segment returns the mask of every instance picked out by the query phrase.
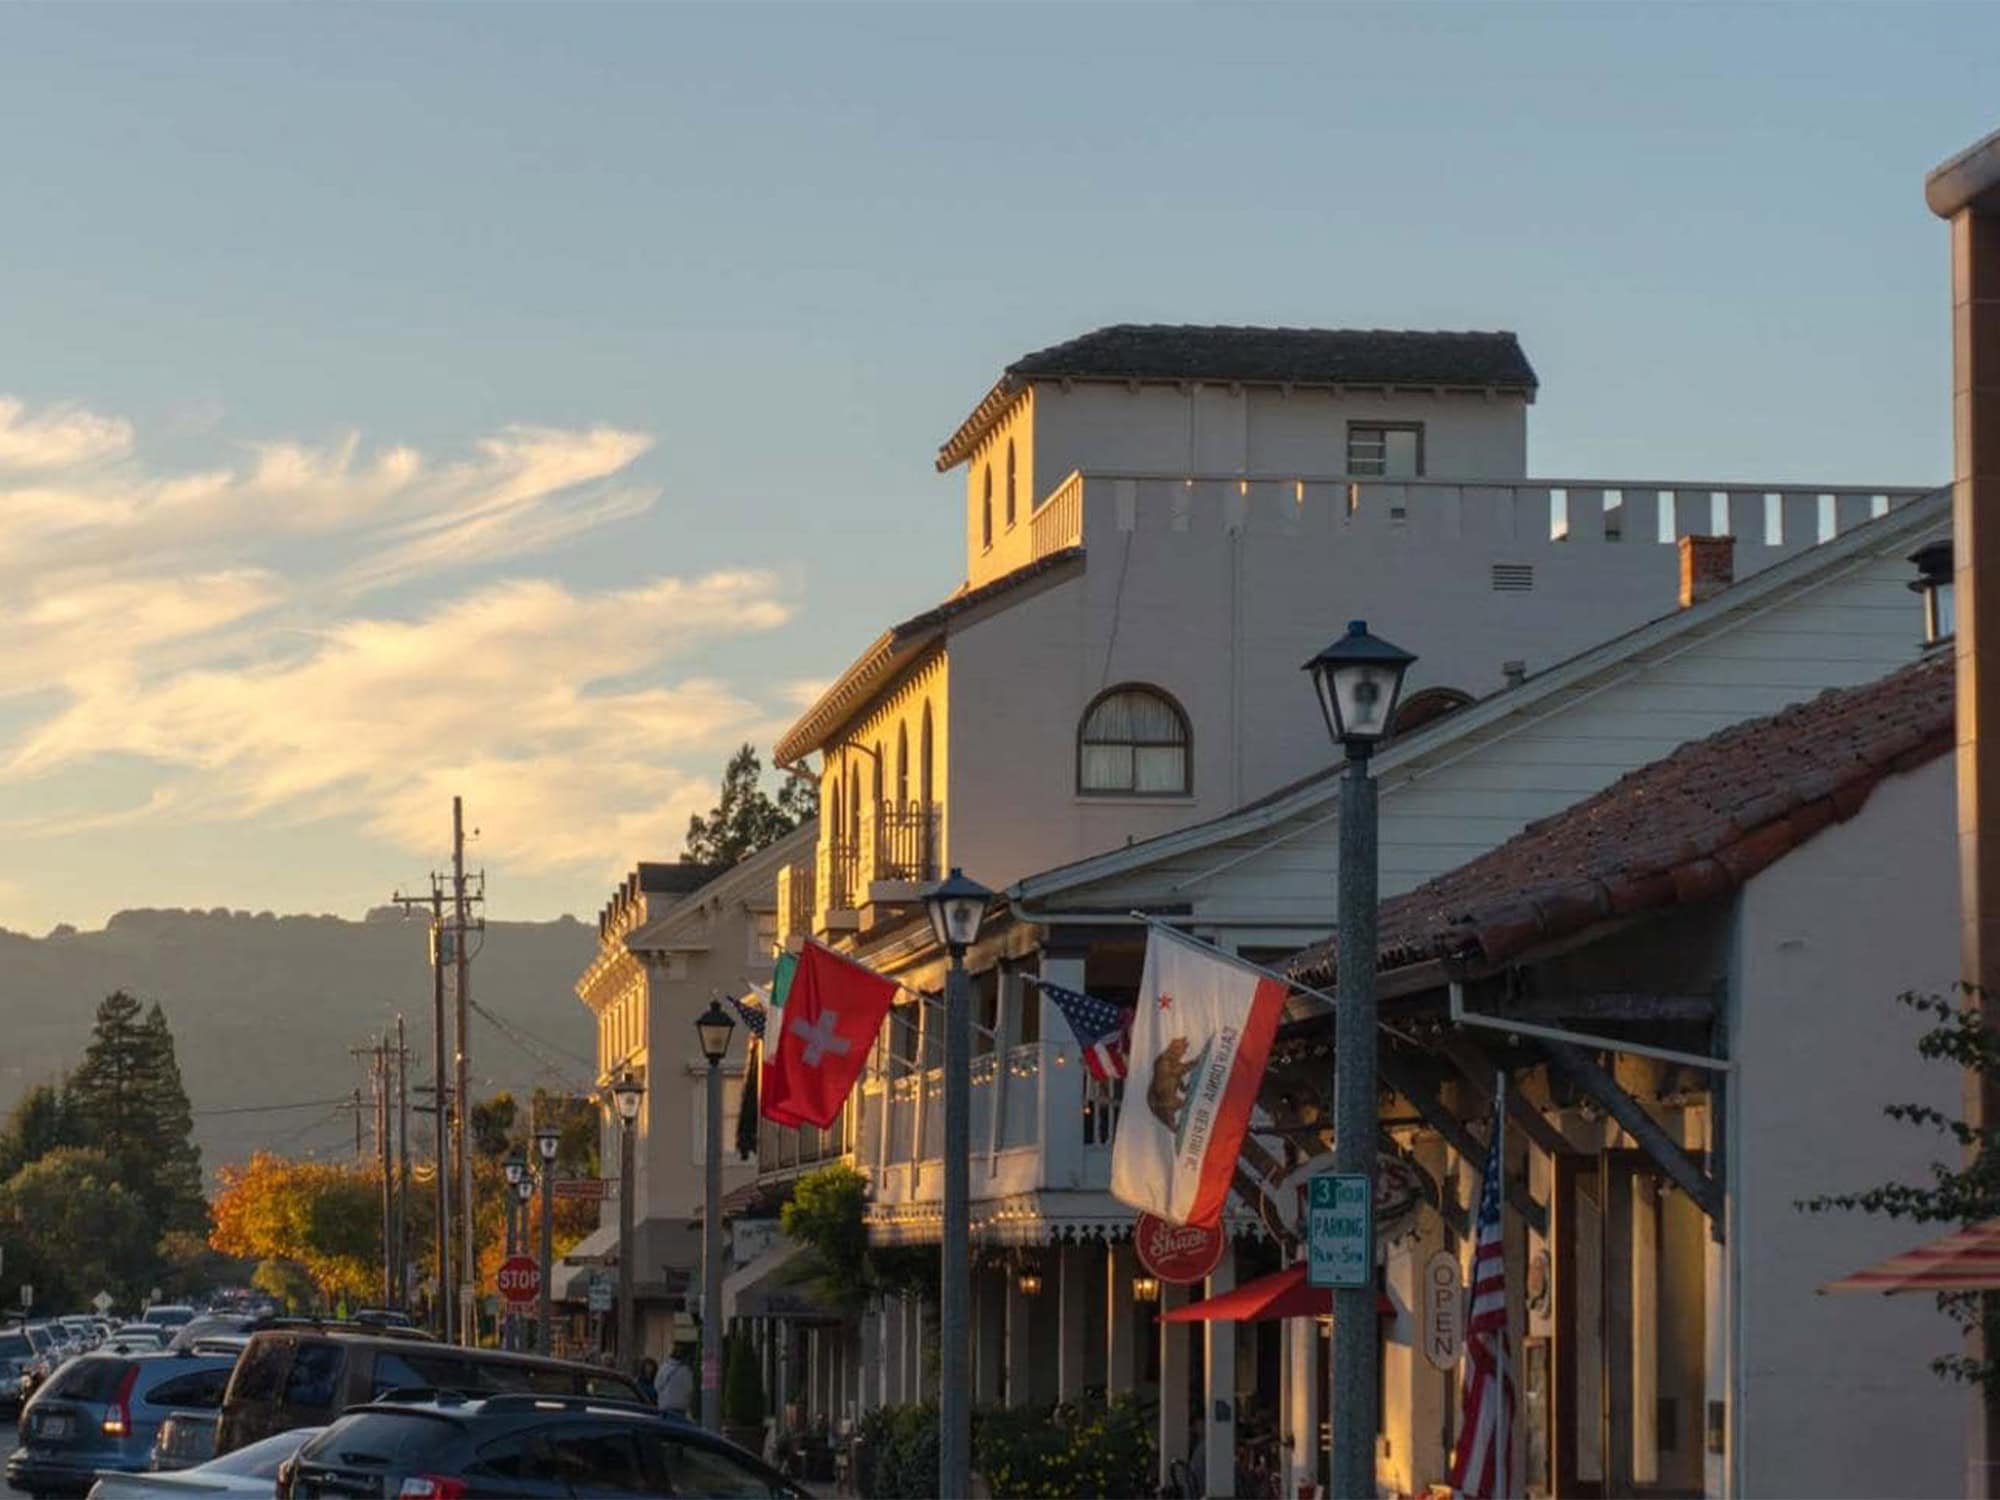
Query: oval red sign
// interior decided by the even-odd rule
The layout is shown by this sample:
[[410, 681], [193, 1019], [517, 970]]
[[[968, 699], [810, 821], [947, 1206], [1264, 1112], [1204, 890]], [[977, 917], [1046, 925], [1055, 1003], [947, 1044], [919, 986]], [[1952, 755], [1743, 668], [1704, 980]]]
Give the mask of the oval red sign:
[[1138, 1215], [1134, 1228], [1134, 1246], [1139, 1263], [1151, 1274], [1164, 1281], [1180, 1284], [1194, 1283], [1203, 1279], [1218, 1265], [1226, 1242], [1221, 1226], [1207, 1227], [1173, 1224], [1149, 1213]]

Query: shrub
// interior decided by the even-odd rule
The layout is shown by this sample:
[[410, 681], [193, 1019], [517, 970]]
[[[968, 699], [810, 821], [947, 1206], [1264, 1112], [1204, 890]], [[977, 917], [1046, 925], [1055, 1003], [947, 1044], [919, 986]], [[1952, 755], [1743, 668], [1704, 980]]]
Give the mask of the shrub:
[[864, 1446], [861, 1464], [854, 1476], [857, 1492], [868, 1500], [929, 1500], [940, 1493], [939, 1411], [935, 1403], [883, 1407], [866, 1414], [859, 1427]]
[[1155, 1488], [1156, 1447], [1147, 1409], [1131, 1396], [1118, 1396], [1107, 1401], [1094, 1395], [1077, 1404], [1035, 1409], [986, 1409], [975, 1424], [974, 1459], [995, 1500], [1030, 1500], [1030, 1496], [1066, 1500], [1070, 1497], [1109, 1497], [1151, 1494]]
[[753, 1341], [745, 1334], [739, 1332], [727, 1339], [727, 1356], [722, 1397], [722, 1411], [724, 1422], [745, 1427], [761, 1427], [765, 1419], [765, 1394]]

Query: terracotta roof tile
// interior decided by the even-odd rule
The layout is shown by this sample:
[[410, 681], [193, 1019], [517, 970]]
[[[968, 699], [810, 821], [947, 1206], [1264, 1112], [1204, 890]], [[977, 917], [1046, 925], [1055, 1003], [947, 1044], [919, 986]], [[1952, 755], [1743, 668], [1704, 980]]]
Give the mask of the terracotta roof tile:
[[[1833, 823], [1854, 816], [1884, 776], [1914, 769], [1946, 753], [1953, 745], [1954, 673], [1950, 655], [1940, 652], [1868, 685], [1827, 692], [1768, 717], [1739, 724], [1629, 774], [1591, 799], [1533, 824], [1499, 847], [1380, 906], [1378, 964], [1386, 969], [1438, 958], [1495, 963], [1617, 917], [1712, 898], [1740, 885]], [[1337, 957], [1331, 941], [1303, 950], [1288, 967], [1303, 982], [1324, 987], [1333, 980]]]

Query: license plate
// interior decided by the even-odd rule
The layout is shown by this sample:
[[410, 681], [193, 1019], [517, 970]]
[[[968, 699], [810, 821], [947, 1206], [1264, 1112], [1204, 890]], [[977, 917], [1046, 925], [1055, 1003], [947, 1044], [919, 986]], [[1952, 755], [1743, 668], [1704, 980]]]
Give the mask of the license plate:
[[36, 1435], [45, 1438], [67, 1438], [71, 1431], [71, 1419], [66, 1415], [57, 1415], [44, 1414], [38, 1415], [35, 1426]]

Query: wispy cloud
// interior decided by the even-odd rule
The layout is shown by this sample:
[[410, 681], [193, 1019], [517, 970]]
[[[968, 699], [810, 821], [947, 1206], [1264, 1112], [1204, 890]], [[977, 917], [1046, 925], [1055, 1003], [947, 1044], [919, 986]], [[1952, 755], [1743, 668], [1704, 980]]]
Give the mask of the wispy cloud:
[[[652, 440], [617, 428], [509, 427], [440, 462], [404, 446], [369, 447], [353, 434], [323, 445], [277, 440], [239, 450], [235, 463], [178, 474], [151, 473], [136, 458], [130, 424], [74, 409], [37, 414], [0, 399], [0, 638], [0, 699], [37, 708], [0, 749], [0, 783], [63, 776], [66, 786], [108, 762], [154, 768], [155, 785], [115, 807], [59, 807], [9, 829], [17, 838], [143, 823], [346, 820], [405, 849], [430, 850], [439, 806], [455, 791], [493, 810], [484, 853], [528, 867], [607, 866], [677, 847], [689, 813], [711, 801], [718, 751], [767, 727], [768, 707], [693, 667], [688, 657], [714, 640], [772, 630], [791, 616], [783, 579], [763, 570], [723, 570], [584, 593], [547, 578], [494, 578], [495, 564], [520, 564], [582, 533], [642, 516], [657, 496], [628, 473]], [[421, 577], [437, 600], [415, 615], [363, 606], [369, 595]]]

